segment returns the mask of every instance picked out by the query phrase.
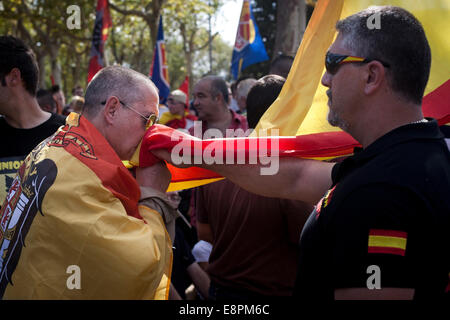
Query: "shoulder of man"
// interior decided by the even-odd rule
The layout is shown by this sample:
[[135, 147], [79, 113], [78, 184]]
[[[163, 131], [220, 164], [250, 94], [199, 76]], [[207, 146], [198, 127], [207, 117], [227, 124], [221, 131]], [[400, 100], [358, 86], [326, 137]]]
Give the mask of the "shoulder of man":
[[59, 125], [57, 126], [65, 125], [66, 121], [66, 116], [61, 115], [57, 114], [52, 114], [51, 117], [46, 121], [50, 124]]

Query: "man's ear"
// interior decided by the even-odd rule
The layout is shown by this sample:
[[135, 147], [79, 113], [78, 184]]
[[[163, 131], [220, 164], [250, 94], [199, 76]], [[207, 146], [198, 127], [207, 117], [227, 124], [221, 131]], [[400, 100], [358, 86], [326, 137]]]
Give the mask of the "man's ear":
[[22, 84], [21, 72], [20, 71], [18, 68], [13, 68], [10, 72], [5, 78], [6, 84], [9, 87], [15, 87]]
[[105, 105], [103, 109], [103, 115], [106, 122], [106, 123], [110, 125], [114, 123], [115, 120], [119, 117], [118, 110], [120, 108], [120, 104], [118, 98], [114, 96], [110, 96], [107, 100]]
[[384, 66], [380, 62], [375, 60], [370, 62], [367, 65], [366, 72], [364, 75], [365, 79], [364, 94], [370, 95], [377, 91], [382, 85], [386, 80], [386, 70]]

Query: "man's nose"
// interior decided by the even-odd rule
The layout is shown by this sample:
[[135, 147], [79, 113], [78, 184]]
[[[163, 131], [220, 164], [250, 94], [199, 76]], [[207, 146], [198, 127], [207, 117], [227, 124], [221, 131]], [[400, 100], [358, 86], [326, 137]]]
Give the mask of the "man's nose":
[[322, 77], [321, 81], [322, 85], [326, 87], [330, 87], [331, 83], [331, 76], [326, 70], [324, 74]]
[[192, 102], [194, 106], [197, 106], [199, 103], [197, 97], [194, 97], [193, 102]]

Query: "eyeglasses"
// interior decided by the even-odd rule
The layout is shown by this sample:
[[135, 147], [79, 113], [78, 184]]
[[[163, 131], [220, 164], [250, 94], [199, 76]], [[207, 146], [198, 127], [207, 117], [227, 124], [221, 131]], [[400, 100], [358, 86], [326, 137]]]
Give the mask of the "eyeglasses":
[[[151, 114], [151, 115], [147, 117], [142, 114], [141, 113], [130, 106], [127, 105], [119, 99], [117, 98], [120, 104], [121, 103], [124, 107], [128, 108], [134, 112], [139, 115], [144, 119], [145, 119], [145, 128], [148, 129], [156, 123], [157, 123], [159, 119], [158, 118], [156, 115], [157, 114]], [[106, 103], [106, 101], [104, 101], [100, 103], [103, 105], [107, 104]]]
[[325, 60], [325, 65], [327, 72], [333, 75], [336, 74], [339, 68], [342, 64], [349, 63], [368, 63], [372, 61], [379, 61], [382, 65], [386, 67], [390, 67], [389, 64], [388, 64], [377, 59], [366, 58], [348, 55], [342, 55], [329, 52], [327, 52]]

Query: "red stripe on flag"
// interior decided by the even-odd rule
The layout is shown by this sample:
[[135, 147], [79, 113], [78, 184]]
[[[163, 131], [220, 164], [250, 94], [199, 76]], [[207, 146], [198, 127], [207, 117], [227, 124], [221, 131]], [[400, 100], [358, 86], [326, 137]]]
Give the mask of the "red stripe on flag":
[[372, 253], [391, 254], [404, 256], [405, 255], [405, 251], [404, 249], [389, 247], [376, 247], [372, 246], [368, 248], [368, 253]]
[[450, 122], [450, 80], [447, 80], [446, 82], [431, 92], [426, 95], [423, 99], [422, 107], [424, 116], [434, 118], [438, 120], [439, 126]]
[[375, 229], [371, 229], [370, 228], [369, 235], [378, 236], [398, 237], [401, 238], [407, 238], [407, 234], [406, 232], [391, 230]]
[[172, 176], [171, 182], [183, 182], [196, 180], [200, 180], [218, 178], [223, 177], [212, 171], [198, 167], [182, 168], [177, 168], [172, 165], [167, 163], [167, 166], [170, 171]]

